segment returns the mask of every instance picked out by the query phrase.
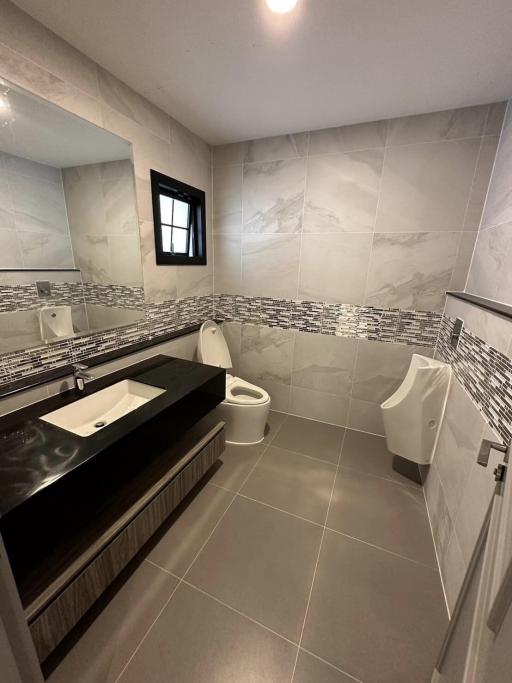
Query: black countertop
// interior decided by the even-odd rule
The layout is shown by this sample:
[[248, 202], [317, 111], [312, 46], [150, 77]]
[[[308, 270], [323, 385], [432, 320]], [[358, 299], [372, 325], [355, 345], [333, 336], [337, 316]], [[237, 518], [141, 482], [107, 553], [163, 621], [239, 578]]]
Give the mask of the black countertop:
[[[22, 503], [112, 446], [135, 430], [195, 392], [210, 383], [219, 396], [218, 402], [222, 401], [225, 384], [225, 370], [189, 361], [159, 355], [87, 383], [85, 392], [79, 393], [72, 389], [0, 418], [0, 516], [4, 516]], [[167, 390], [163, 394], [88, 437], [81, 437], [39, 419], [43, 415], [80, 399], [124, 379], [130, 379]], [[172, 439], [172, 426], [168, 433]]]

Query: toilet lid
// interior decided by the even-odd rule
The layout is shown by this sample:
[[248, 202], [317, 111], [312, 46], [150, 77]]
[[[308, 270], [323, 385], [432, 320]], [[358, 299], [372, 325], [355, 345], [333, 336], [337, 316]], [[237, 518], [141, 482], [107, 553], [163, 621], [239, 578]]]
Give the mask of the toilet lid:
[[228, 403], [242, 405], [258, 405], [263, 404], [270, 400], [269, 394], [265, 390], [238, 377], [226, 375], [226, 396], [225, 401]]
[[224, 338], [222, 331], [214, 321], [209, 320], [202, 324], [199, 333], [198, 352], [200, 361], [206, 364], [218, 367], [227, 368], [232, 368], [232, 362], [227, 344]]

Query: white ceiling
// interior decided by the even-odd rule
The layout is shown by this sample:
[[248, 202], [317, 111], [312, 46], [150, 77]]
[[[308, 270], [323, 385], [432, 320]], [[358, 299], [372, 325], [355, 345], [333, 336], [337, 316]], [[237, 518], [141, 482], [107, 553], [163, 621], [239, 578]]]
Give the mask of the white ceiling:
[[263, 0], [85, 0], [15, 0], [18, 5], [212, 144], [300, 131], [501, 100], [512, 95], [512, 0], [299, 0], [295, 11], [287, 15], [272, 15]]
[[[0, 119], [7, 121], [9, 125], [0, 126], [0, 151], [59, 168], [131, 158], [131, 144], [123, 139], [33, 95], [17, 87], [10, 86], [5, 96], [9, 103], [10, 110], [8, 115], [1, 111]], [[6, 90], [5, 86], [1, 86], [2, 92]], [[2, 79], [1, 84], [8, 83]]]

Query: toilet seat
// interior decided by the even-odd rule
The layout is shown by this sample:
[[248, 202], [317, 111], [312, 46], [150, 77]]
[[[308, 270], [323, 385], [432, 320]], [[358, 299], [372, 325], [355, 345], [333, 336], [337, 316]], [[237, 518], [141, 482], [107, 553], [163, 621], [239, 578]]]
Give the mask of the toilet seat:
[[241, 405], [260, 405], [264, 404], [270, 400], [268, 393], [263, 389], [240, 378], [227, 374], [226, 377], [226, 394], [225, 403]]

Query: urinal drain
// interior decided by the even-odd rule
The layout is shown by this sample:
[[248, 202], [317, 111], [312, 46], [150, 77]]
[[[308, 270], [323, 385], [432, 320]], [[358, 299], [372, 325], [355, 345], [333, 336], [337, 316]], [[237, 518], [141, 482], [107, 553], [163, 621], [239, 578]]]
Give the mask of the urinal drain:
[[98, 429], [103, 427], [106, 426], [107, 423], [104, 421], [99, 421], [94, 424], [94, 427]]

